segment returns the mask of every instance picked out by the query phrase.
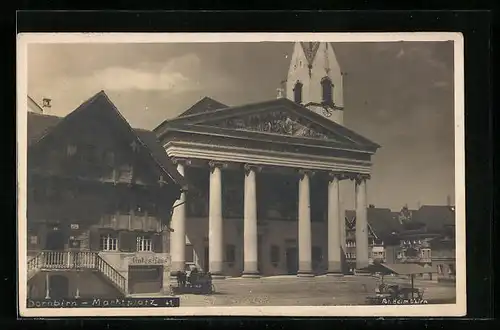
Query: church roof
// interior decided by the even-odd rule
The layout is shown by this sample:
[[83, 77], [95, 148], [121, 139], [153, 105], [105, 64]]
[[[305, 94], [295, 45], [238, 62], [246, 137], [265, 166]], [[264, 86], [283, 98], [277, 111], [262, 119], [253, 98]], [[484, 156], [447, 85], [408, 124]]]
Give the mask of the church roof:
[[178, 117], [181, 117], [196, 114], [205, 112], [218, 109], [227, 108], [228, 106], [213, 99], [205, 96], [205, 97], [200, 100], [192, 106], [187, 110], [180, 114]]
[[340, 149], [359, 150], [375, 152], [380, 146], [355, 132], [324, 117], [286, 98], [281, 98], [261, 102], [222, 108], [203, 108], [206, 110], [190, 114], [184, 114], [176, 118], [165, 121], [154, 130], [161, 139], [166, 132], [174, 131], [196, 132], [202, 134], [217, 134], [232, 137], [279, 141], [290, 143], [299, 142], [304, 145], [318, 146], [322, 145], [331, 147], [335, 146]]
[[69, 118], [88, 109], [89, 106], [97, 102], [103, 102], [105, 106], [100, 108], [101, 111], [109, 110], [115, 114], [115, 118], [120, 122], [128, 127], [133, 137], [148, 150], [153, 159], [167, 175], [176, 183], [183, 187], [183, 189], [187, 189], [187, 185], [183, 176], [177, 171], [176, 167], [168, 157], [165, 151], [159, 142], [154, 132], [143, 129], [132, 128], [107, 96], [103, 90], [86, 101], [75, 110], [66, 116], [61, 117], [28, 112], [27, 123], [28, 146], [31, 147], [35, 145], [54, 130], [62, 124]]

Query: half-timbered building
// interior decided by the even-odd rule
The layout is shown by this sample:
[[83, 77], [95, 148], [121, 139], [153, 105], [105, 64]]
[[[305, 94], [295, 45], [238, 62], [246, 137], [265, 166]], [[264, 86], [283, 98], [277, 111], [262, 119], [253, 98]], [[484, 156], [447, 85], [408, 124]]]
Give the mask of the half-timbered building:
[[28, 112], [28, 161], [27, 204], [28, 296], [32, 298], [109, 297], [124, 296], [140, 292], [157, 293], [169, 289], [170, 263], [169, 252], [170, 219], [174, 202], [186, 188], [186, 184], [151, 131], [131, 128], [103, 91], [94, 96], [64, 118], [32, 112]]

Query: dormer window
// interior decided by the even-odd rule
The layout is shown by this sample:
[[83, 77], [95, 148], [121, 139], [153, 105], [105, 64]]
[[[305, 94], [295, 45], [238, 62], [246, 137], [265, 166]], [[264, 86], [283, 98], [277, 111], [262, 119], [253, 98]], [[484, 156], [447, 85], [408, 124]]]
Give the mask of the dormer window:
[[329, 77], [324, 77], [321, 81], [323, 103], [328, 104], [333, 104], [333, 85]]
[[70, 156], [70, 157], [75, 155], [77, 151], [77, 149], [76, 145], [73, 145], [71, 144], [67, 146], [67, 155]]
[[294, 94], [294, 102], [299, 103], [299, 104], [302, 103], [302, 89], [303, 85], [301, 82], [297, 81], [295, 85], [293, 90]]

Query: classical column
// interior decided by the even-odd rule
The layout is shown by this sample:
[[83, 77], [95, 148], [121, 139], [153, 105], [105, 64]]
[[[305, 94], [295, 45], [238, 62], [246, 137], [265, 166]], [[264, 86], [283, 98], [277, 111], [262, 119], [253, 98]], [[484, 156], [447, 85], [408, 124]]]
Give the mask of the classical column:
[[310, 191], [310, 177], [314, 174], [310, 171], [302, 170], [299, 172], [300, 176], [299, 184], [298, 227], [299, 269], [297, 275], [300, 276], [314, 276], [312, 272], [312, 260], [311, 237], [311, 222]]
[[80, 297], [80, 272], [81, 271], [77, 270], [76, 275], [76, 288], [75, 299], [79, 299]]
[[369, 265], [369, 261], [368, 227], [367, 214], [367, 199], [366, 180], [370, 177], [367, 175], [359, 175], [355, 178], [356, 202], [356, 228], [355, 232], [356, 242], [356, 268], [360, 269]]
[[46, 285], [46, 292], [45, 299], [50, 299], [50, 281], [49, 272], [47, 272], [45, 273], [46, 277], [45, 281]]
[[[174, 276], [177, 271], [185, 271], [185, 257], [186, 235], [186, 193], [182, 192], [178, 200], [174, 204], [171, 222], [171, 229], [173, 229], [170, 239], [171, 268], [171, 272]], [[174, 160], [177, 165], [177, 171], [183, 176], [185, 176], [185, 169], [186, 161], [182, 160]]]
[[329, 173], [328, 196], [328, 275], [342, 275], [342, 259], [341, 255], [342, 251], [341, 232], [342, 228], [341, 224], [342, 218], [340, 212], [340, 194], [339, 185], [342, 175], [338, 173]]
[[222, 207], [222, 183], [221, 170], [223, 164], [213, 161], [209, 161], [210, 171], [209, 203], [209, 270], [214, 278], [218, 277], [222, 277], [223, 265], [223, 230]]
[[256, 184], [256, 174], [259, 170], [259, 167], [247, 164], [244, 167], [245, 178], [244, 183], [244, 259], [244, 268], [242, 277], [255, 278], [259, 278], [258, 261], [258, 241], [257, 218], [257, 207]]

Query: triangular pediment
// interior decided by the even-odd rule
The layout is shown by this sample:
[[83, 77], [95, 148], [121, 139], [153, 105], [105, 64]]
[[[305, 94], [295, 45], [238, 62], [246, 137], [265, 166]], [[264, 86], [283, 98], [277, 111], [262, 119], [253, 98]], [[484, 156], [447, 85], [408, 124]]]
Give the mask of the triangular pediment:
[[317, 141], [324, 143], [333, 143], [340, 146], [371, 151], [375, 151], [379, 146], [373, 142], [354, 132], [286, 98], [281, 98], [268, 101], [218, 109], [175, 118], [164, 122], [153, 131], [160, 137], [169, 130], [196, 131], [216, 131], [227, 136], [257, 135], [266, 136], [272, 135], [297, 141], [313, 144]]
[[285, 109], [279, 109], [270, 111], [261, 111], [256, 113], [223, 119], [204, 122], [202, 125], [228, 129], [242, 130], [249, 131], [299, 137], [304, 138], [313, 138], [326, 140], [330, 139], [336, 141], [343, 140], [336, 136], [326, 129], [321, 126], [295, 114], [290, 112]]

